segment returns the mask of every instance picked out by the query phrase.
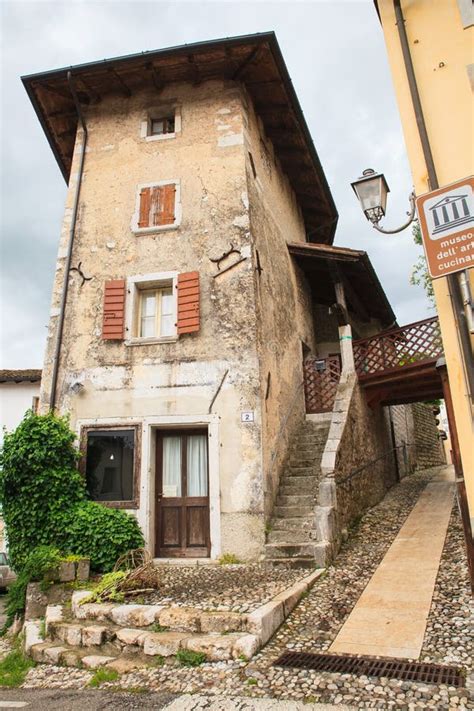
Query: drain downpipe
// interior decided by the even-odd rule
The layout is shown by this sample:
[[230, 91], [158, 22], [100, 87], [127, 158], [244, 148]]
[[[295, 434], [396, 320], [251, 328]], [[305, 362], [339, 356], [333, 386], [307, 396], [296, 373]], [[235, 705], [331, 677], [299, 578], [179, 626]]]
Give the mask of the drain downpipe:
[[74, 197], [73, 209], [71, 219], [68, 247], [65, 262], [63, 284], [61, 296], [60, 311], [58, 317], [58, 322], [55, 349], [53, 360], [53, 366], [49, 409], [52, 413], [55, 410], [57, 385], [61, 347], [62, 343], [63, 331], [71, 264], [80, 193], [82, 181], [88, 134], [86, 126], [77, 95], [72, 75], [69, 70], [67, 74], [67, 79], [74, 103], [80, 125], [83, 131], [80, 161]]

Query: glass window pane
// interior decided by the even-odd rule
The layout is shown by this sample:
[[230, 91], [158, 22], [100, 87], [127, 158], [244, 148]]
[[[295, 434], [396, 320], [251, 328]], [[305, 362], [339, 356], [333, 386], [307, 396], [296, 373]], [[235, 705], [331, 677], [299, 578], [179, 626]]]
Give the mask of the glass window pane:
[[173, 336], [175, 333], [175, 321], [172, 315], [162, 316], [161, 320], [160, 329], [160, 336], [164, 337]]
[[187, 480], [188, 496], [193, 496], [200, 497], [208, 495], [207, 468], [208, 468], [207, 457], [207, 437], [204, 435], [187, 435]]
[[141, 320], [140, 337], [146, 338], [155, 336], [156, 325], [156, 321], [155, 316], [150, 317], [143, 317]]
[[162, 297], [161, 302], [161, 315], [171, 315], [173, 312], [173, 297], [171, 288], [166, 288], [161, 290]]
[[181, 482], [181, 436], [165, 436], [163, 440], [163, 497], [179, 497], [182, 495]]
[[156, 292], [145, 292], [142, 296], [142, 316], [154, 316], [156, 312]]
[[164, 133], [164, 120], [162, 119], [152, 119], [151, 124], [151, 131], [152, 135], [158, 135]]
[[87, 442], [86, 477], [86, 485], [91, 499], [99, 501], [128, 501], [133, 500], [134, 466], [134, 430], [99, 430], [89, 432]]

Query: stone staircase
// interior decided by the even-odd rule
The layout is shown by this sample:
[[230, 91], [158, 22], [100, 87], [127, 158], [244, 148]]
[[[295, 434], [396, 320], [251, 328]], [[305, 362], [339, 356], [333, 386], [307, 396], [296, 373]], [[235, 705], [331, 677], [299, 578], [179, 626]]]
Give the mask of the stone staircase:
[[181, 650], [203, 654], [207, 661], [214, 662], [245, 658], [249, 660], [262, 644], [262, 622], [258, 613], [245, 615], [228, 611], [208, 611], [192, 608], [137, 604], [80, 603], [90, 593], [86, 591], [75, 591], [69, 604], [47, 606], [44, 620], [27, 620], [23, 628], [25, 652], [37, 662], [91, 669], [106, 667], [123, 673], [158, 662], [162, 663], [165, 658], [174, 659]]
[[273, 565], [290, 565], [294, 567], [312, 568], [325, 565], [326, 560], [326, 544], [318, 540], [318, 534], [316, 526], [316, 508], [318, 501], [318, 492], [321, 475], [320, 463], [329, 431], [329, 422], [316, 423], [306, 420], [291, 445], [289, 459], [285, 470], [281, 478], [278, 493], [265, 548], [266, 559]]

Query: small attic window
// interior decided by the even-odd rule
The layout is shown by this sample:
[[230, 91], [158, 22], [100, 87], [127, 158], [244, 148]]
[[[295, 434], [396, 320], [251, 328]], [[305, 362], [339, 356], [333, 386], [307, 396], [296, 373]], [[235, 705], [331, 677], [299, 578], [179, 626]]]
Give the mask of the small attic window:
[[181, 114], [180, 107], [168, 105], [164, 107], [156, 107], [149, 109], [148, 116], [141, 121], [140, 133], [142, 140], [151, 141], [173, 139], [181, 132]]
[[157, 118], [151, 118], [150, 121], [149, 135], [152, 136], [167, 134], [175, 132], [175, 118], [174, 114]]

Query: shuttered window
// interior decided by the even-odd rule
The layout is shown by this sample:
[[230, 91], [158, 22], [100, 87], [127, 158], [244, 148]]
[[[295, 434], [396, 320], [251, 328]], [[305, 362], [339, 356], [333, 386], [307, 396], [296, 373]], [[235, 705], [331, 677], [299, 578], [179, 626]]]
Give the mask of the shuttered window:
[[200, 312], [199, 301], [200, 297], [199, 274], [198, 272], [179, 273], [178, 280], [178, 313], [177, 330], [179, 335], [189, 333], [198, 332], [200, 327]]
[[175, 203], [176, 185], [173, 183], [165, 185], [148, 187], [142, 188], [140, 192], [139, 214], [138, 225], [139, 228], [148, 228], [156, 226], [173, 225], [175, 221]]
[[123, 340], [124, 336], [125, 304], [125, 280], [112, 280], [105, 283], [104, 296], [103, 315], [102, 338], [106, 340]]

